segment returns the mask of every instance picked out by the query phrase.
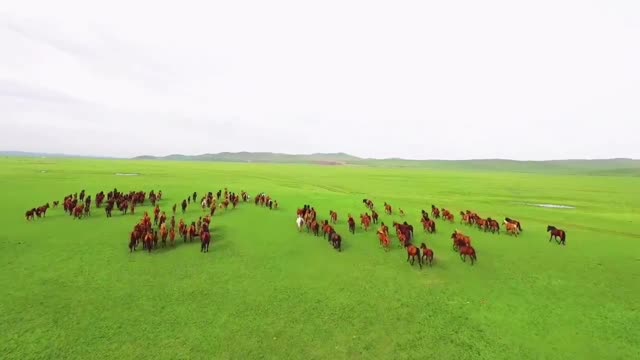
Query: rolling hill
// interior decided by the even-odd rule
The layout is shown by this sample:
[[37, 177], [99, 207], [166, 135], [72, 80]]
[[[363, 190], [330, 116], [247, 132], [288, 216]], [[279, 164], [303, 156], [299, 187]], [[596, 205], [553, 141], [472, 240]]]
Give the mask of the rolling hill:
[[[335, 153], [289, 154], [266, 152], [222, 152], [196, 155], [173, 154], [164, 156], [141, 155], [128, 160], [163, 161], [231, 162], [255, 163], [294, 164], [341, 165], [396, 168], [416, 168], [440, 170], [493, 171], [533, 173], [568, 174], [578, 174], [600, 176], [640, 176], [640, 160], [626, 158], [604, 159], [581, 159], [530, 161], [523, 161], [503, 159], [440, 160], [412, 160], [397, 158], [382, 159], [362, 158], [341, 152]], [[74, 158], [109, 159], [108, 157], [23, 152], [15, 151], [0, 151], [0, 157]]]

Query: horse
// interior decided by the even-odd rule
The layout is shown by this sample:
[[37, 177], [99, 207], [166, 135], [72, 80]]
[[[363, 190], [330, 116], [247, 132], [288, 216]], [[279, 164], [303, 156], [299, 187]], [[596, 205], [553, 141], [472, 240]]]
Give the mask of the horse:
[[173, 226], [169, 231], [169, 238], [170, 244], [171, 246], [175, 246], [175, 229]]
[[355, 234], [356, 225], [355, 221], [351, 215], [349, 215], [348, 219], [348, 223], [349, 231], [353, 234]]
[[25, 216], [27, 221], [34, 220], [35, 220], [35, 216], [36, 210], [34, 207], [33, 209], [26, 211]]
[[388, 234], [382, 229], [379, 229], [377, 233], [379, 238], [380, 244], [384, 249], [385, 251], [389, 251], [390, 249], [390, 242]]
[[401, 231], [398, 235], [398, 238], [400, 247], [406, 247], [408, 243], [409, 243], [406, 234], [402, 232]]
[[335, 212], [331, 210], [330, 213], [330, 218], [332, 223], [335, 224], [337, 223], [338, 216], [337, 212]]
[[361, 224], [366, 232], [367, 231], [370, 226], [371, 220], [368, 214], [366, 213], [362, 215], [360, 215], [361, 220]]
[[206, 231], [207, 232], [202, 232], [200, 237], [201, 239], [201, 252], [208, 252], [209, 250], [209, 246], [211, 238], [211, 236], [210, 232]]
[[130, 251], [131, 252], [135, 251], [138, 244], [138, 234], [136, 231], [132, 231], [134, 232], [131, 232], [130, 237], [129, 247]]
[[403, 209], [399, 208], [399, 213], [400, 217], [404, 217], [405, 215], [405, 213]]
[[451, 239], [453, 239], [453, 249], [454, 251], [458, 250], [462, 247], [469, 246], [471, 246], [471, 241], [470, 237], [465, 235], [461, 233], [456, 230], [451, 236]]
[[508, 218], [510, 217], [505, 217], [505, 221], [509, 223], [515, 224], [517, 227], [519, 232], [523, 232], [520, 222], [514, 219]]
[[161, 240], [163, 247], [166, 247], [166, 243], [168, 235], [168, 230], [166, 226], [166, 223], [162, 223], [160, 227], [160, 234]]
[[473, 265], [475, 261], [477, 261], [476, 253], [474, 248], [469, 245], [470, 246], [461, 246], [459, 250], [460, 256], [463, 262], [466, 262], [466, 258], [468, 255], [471, 260], [471, 265]]
[[476, 222], [478, 229], [483, 230], [486, 232], [488, 229], [487, 224], [487, 220], [479, 218], [478, 218]]
[[548, 225], [547, 228], [547, 232], [550, 232], [550, 237], [549, 241], [550, 241], [554, 238], [555, 238], [557, 243], [559, 244], [566, 245], [565, 241], [566, 239], [566, 233], [563, 229], [558, 229], [554, 226]]
[[513, 235], [517, 237], [519, 233], [519, 230], [516, 224], [512, 223], [510, 223], [505, 220], [505, 225], [507, 233]]
[[487, 220], [487, 226], [490, 232], [491, 231], [493, 233], [500, 233], [500, 227], [499, 222], [493, 219], [489, 218]]
[[435, 233], [436, 231], [436, 224], [434, 220], [428, 219], [423, 218], [422, 221], [423, 227], [426, 232], [431, 233]]
[[310, 227], [311, 227], [311, 230], [314, 235], [315, 236], [319, 236], [319, 231], [320, 227], [319, 223], [315, 220], [313, 220]]
[[145, 249], [147, 249], [149, 253], [151, 253], [153, 246], [153, 236], [151, 232], [147, 232], [144, 238]]
[[377, 212], [376, 211], [372, 211], [372, 216], [371, 214], [372, 220], [372, 222], [375, 224], [379, 223], [378, 222], [379, 216]]
[[405, 222], [402, 224], [395, 222], [393, 224], [394, 228], [395, 226], [397, 236], [403, 246], [407, 241], [413, 240], [412, 239], [413, 228]]
[[416, 258], [417, 257], [420, 268], [421, 270], [422, 266], [422, 262], [420, 250], [420, 249], [408, 242], [404, 245], [407, 251], [407, 262], [411, 261], [409, 262], [412, 267]]
[[431, 205], [432, 209], [432, 216], [437, 219], [440, 218], [440, 211], [435, 205]]
[[442, 216], [443, 219], [452, 223], [454, 222], [454, 215], [449, 212], [445, 210], [446, 212], [447, 213], [443, 213]]
[[337, 251], [341, 252], [341, 243], [342, 239], [341, 236], [334, 231], [331, 235], [331, 241], [333, 248], [339, 250]]
[[421, 243], [420, 249], [422, 250], [422, 257], [425, 264], [429, 263], [429, 266], [432, 266], [432, 263], [434, 258], [434, 254], [432, 249], [427, 248], [426, 244], [425, 243]]
[[302, 216], [298, 215], [297, 220], [296, 218], [296, 222], [299, 232], [303, 231], [302, 230], [302, 228], [305, 222]]
[[392, 207], [389, 203], [388, 205], [385, 201], [384, 205], [385, 211], [386, 214], [391, 215], [392, 215]]
[[334, 231], [333, 227], [329, 224], [327, 220], [325, 220], [323, 226], [322, 225], [323, 234], [323, 238], [327, 238], [328, 235], [328, 241], [332, 240], [330, 238], [331, 235]]

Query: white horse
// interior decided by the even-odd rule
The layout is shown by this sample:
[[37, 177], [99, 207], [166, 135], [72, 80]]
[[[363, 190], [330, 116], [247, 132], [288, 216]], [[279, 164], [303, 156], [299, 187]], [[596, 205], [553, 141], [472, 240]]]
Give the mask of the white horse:
[[304, 224], [304, 219], [300, 216], [298, 216], [296, 222], [297, 226], [299, 231], [302, 231], [302, 228]]

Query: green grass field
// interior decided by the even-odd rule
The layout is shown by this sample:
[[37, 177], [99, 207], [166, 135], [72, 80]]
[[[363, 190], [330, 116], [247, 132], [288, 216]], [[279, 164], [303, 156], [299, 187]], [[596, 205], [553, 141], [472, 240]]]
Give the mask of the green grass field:
[[[36, 159], [4, 159], [0, 161], [1, 208], [0, 255], [0, 358], [5, 359], [254, 359], [625, 359], [640, 358], [640, 177], [546, 175], [493, 172], [278, 165]], [[59, 208], [50, 210], [46, 219], [28, 223], [23, 216], [25, 210], [85, 189], [91, 194], [115, 187], [121, 190], [163, 190], [163, 210], [196, 191], [199, 195], [228, 186], [233, 191], [266, 192], [278, 200], [282, 208], [273, 212], [246, 202], [235, 210], [215, 215], [212, 225], [214, 240], [209, 254], [200, 254], [199, 245], [178, 243], [176, 249], [130, 253], [127, 248], [129, 230], [142, 214], [105, 218], [103, 211], [94, 209], [92, 218], [74, 221]], [[380, 208], [384, 200], [407, 211], [407, 220], [419, 229], [419, 212], [432, 204], [458, 211], [468, 209], [493, 218], [515, 217], [523, 223], [524, 233], [520, 238], [487, 234], [465, 228], [478, 252], [478, 264], [463, 263], [451, 249], [450, 233], [463, 225], [438, 223], [439, 233], [430, 237], [417, 230], [417, 242], [426, 241], [435, 251], [435, 266], [421, 269], [407, 265], [405, 251], [396, 247], [388, 254], [380, 249], [374, 233], [348, 234], [344, 216], [364, 212], [361, 199], [372, 198]], [[324, 240], [296, 232], [294, 210], [307, 202], [316, 208], [323, 219], [332, 208], [341, 215], [338, 231], [344, 235], [344, 251], [338, 254]], [[547, 223], [567, 230], [567, 247], [548, 242]], [[545, 203], [572, 205], [575, 209], [545, 209], [524, 204]], [[192, 206], [184, 220], [195, 220], [202, 212]], [[114, 176], [118, 173], [141, 173], [135, 177]], [[398, 219], [382, 215], [383, 222]]]

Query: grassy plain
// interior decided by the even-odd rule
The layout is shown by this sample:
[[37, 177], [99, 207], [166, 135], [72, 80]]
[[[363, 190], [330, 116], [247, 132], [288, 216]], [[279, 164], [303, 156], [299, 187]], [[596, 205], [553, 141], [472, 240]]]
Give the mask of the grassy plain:
[[[299, 359], [640, 359], [640, 177], [521, 174], [477, 171], [166, 162], [35, 159], [1, 159], [0, 172], [2, 230], [0, 234], [0, 354], [3, 359], [221, 359], [284, 358]], [[103, 212], [95, 209], [92, 218], [75, 221], [54, 208], [43, 221], [25, 222], [24, 210], [84, 189], [90, 194], [115, 187], [121, 190], [163, 190], [163, 210], [195, 191], [201, 194], [227, 186], [234, 191], [267, 192], [280, 202], [281, 210], [271, 211], [248, 204], [214, 217], [212, 252], [201, 255], [198, 244], [180, 244], [174, 249], [129, 254], [127, 247], [128, 233], [140, 215], [105, 218]], [[406, 263], [404, 251], [395, 247], [389, 254], [379, 249], [374, 233], [347, 234], [344, 215], [364, 212], [361, 199], [367, 197], [405, 209], [408, 221], [418, 226], [419, 210], [434, 204], [457, 211], [469, 208], [492, 218], [515, 217], [523, 223], [524, 234], [519, 238], [481, 233], [473, 229], [465, 229], [472, 237], [480, 261], [474, 266], [462, 262], [451, 249], [450, 233], [463, 226], [438, 223], [438, 234], [431, 237], [417, 231], [418, 242], [425, 241], [435, 250], [435, 267], [421, 270]], [[331, 208], [341, 215], [339, 230], [345, 238], [343, 253], [336, 253], [323, 240], [295, 231], [295, 209], [307, 203], [317, 208], [324, 219]], [[547, 241], [546, 224], [553, 224], [568, 231], [566, 248]], [[525, 204], [546, 203], [570, 205], [576, 209], [546, 209]], [[202, 213], [191, 207], [184, 219], [193, 220]], [[115, 176], [114, 173], [141, 173], [134, 177]], [[381, 216], [384, 222], [400, 218]]]

